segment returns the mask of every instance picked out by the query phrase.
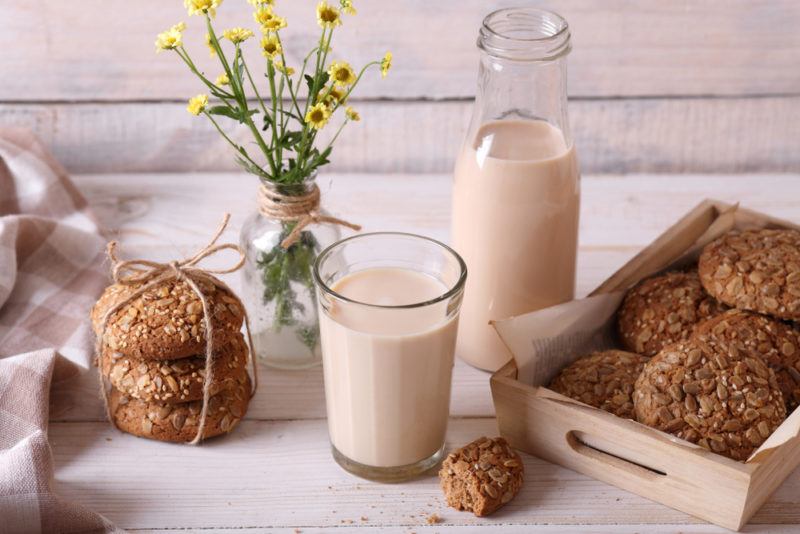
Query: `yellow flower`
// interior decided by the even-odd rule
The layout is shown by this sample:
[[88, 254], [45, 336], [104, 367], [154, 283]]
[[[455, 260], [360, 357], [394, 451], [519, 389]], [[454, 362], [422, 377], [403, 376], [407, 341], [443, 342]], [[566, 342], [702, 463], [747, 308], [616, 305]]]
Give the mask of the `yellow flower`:
[[263, 31], [276, 31], [287, 26], [286, 19], [276, 15], [270, 6], [264, 6], [256, 10], [253, 15], [254, 19], [261, 27]]
[[392, 52], [386, 52], [386, 53], [381, 61], [380, 68], [381, 72], [381, 76], [384, 78], [387, 76], [388, 72], [391, 67], [392, 63]]
[[344, 13], [348, 15], [356, 15], [357, 13], [356, 9], [353, 6], [351, 0], [340, 0], [341, 10]]
[[220, 86], [229, 85], [230, 81], [228, 76], [226, 75], [228, 74], [223, 73], [218, 76], [215, 81], [215, 84]]
[[212, 43], [211, 36], [209, 33], [206, 33], [205, 38], [205, 42], [210, 52], [210, 57], [212, 57], [216, 56], [216, 51]]
[[317, 103], [309, 109], [305, 117], [306, 123], [310, 124], [313, 128], [318, 130], [325, 126], [330, 116], [330, 111], [324, 103]]
[[262, 25], [262, 31], [276, 31], [286, 27], [287, 23], [285, 18], [275, 15], [268, 21]]
[[356, 81], [356, 76], [351, 66], [346, 62], [340, 62], [334, 61], [330, 66], [328, 72], [330, 78], [336, 85], [345, 86], [352, 84]]
[[184, 0], [184, 4], [190, 16], [192, 15], [208, 13], [209, 16], [213, 18], [216, 14], [216, 10], [221, 4], [223, 0]]
[[253, 5], [255, 7], [260, 7], [264, 5], [272, 5], [274, 4], [274, 0], [247, 0], [249, 4]]
[[281, 44], [276, 36], [272, 35], [262, 37], [261, 42], [262, 54], [266, 57], [272, 59], [281, 54], [282, 50]]
[[337, 102], [343, 103], [346, 98], [346, 92], [334, 86], [330, 91], [329, 97]]
[[341, 20], [339, 10], [329, 4], [324, 0], [323, 0], [317, 4], [317, 16], [318, 24], [323, 28], [332, 28], [341, 25]]
[[208, 96], [204, 94], [200, 94], [196, 96], [191, 98], [188, 103], [187, 110], [190, 113], [194, 115], [198, 115], [203, 112], [208, 104]]
[[255, 34], [251, 30], [240, 27], [237, 27], [229, 29], [223, 31], [223, 36], [235, 44], [241, 43]]
[[318, 100], [327, 95], [325, 98], [324, 103], [332, 108], [336, 103], [344, 103], [346, 99], [346, 92], [343, 90], [334, 86], [329, 87], [323, 87], [319, 92], [317, 98]]
[[281, 60], [277, 60], [272, 62], [275, 69], [287, 75], [287, 76], [291, 76], [295, 73], [295, 69], [290, 67], [286, 67]]
[[158, 53], [163, 50], [171, 50], [182, 46], [182, 34], [186, 27], [184, 23], [180, 22], [169, 29], [159, 34], [158, 35], [155, 44]]
[[352, 121], [359, 121], [361, 120], [360, 115], [356, 110], [349, 106], [345, 108], [345, 112], [347, 119], [348, 119]]

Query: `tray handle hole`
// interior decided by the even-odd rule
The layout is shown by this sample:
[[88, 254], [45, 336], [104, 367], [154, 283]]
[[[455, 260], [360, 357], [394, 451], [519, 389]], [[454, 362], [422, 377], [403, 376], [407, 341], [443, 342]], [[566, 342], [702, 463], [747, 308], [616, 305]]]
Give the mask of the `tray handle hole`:
[[620, 455], [620, 451], [621, 447], [615, 444], [615, 451], [614, 453], [603, 450], [596, 440], [590, 439], [589, 435], [583, 432], [574, 430], [568, 432], [566, 436], [566, 440], [570, 447], [577, 453], [583, 456], [609, 464], [628, 472], [634, 474], [650, 479], [657, 479], [661, 477], [668, 476], [666, 472], [644, 464], [639, 461], [633, 460]]

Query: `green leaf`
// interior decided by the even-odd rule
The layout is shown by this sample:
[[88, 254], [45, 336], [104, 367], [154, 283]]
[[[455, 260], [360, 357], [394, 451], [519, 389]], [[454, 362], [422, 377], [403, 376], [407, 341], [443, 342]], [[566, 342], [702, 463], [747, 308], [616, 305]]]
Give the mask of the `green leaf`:
[[229, 106], [223, 105], [217, 105], [206, 109], [207, 112], [212, 115], [219, 115], [228, 117], [241, 122], [241, 112], [237, 109]]
[[296, 145], [302, 138], [302, 132], [298, 131], [288, 131], [283, 134], [279, 140], [280, 145], [286, 148], [290, 148]]
[[303, 75], [308, 88], [309, 99], [310, 98], [314, 88], [314, 79], [311, 75], [307, 74]]

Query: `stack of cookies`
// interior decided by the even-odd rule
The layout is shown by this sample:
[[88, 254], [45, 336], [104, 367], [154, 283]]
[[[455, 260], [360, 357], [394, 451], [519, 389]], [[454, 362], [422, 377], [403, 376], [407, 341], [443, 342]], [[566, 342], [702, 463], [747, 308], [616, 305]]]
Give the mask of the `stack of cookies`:
[[[123, 305], [111, 314], [104, 328], [102, 321], [108, 310], [129, 299], [142, 286], [117, 284], [109, 286], [93, 308], [91, 316], [94, 329], [98, 337], [102, 336], [98, 358], [98, 366], [111, 387], [109, 398], [109, 412], [116, 426], [123, 431], [142, 437], [173, 442], [189, 442], [194, 440], [199, 432], [206, 373], [206, 323], [200, 298], [186, 282], [172, 279], [157, 284]], [[248, 373], [249, 351], [241, 332], [244, 314], [240, 301], [226, 290], [209, 282], [199, 280], [198, 285], [206, 299], [212, 314], [213, 342], [210, 395], [202, 438], [208, 438], [230, 432], [246, 413], [251, 393], [251, 381]]]
[[565, 369], [549, 384], [553, 390], [622, 417], [631, 418], [736, 460], [745, 461], [800, 403], [800, 332], [793, 321], [800, 321], [800, 232], [787, 229], [764, 229], [727, 233], [704, 248], [697, 265], [685, 271], [671, 272], [646, 279], [628, 292], [616, 317], [621, 346], [629, 352], [613, 350], [583, 356]]

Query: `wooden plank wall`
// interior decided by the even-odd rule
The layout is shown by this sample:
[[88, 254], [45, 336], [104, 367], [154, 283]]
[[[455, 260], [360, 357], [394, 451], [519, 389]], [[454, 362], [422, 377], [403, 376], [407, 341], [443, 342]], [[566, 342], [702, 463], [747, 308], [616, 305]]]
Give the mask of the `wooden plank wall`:
[[[544, 6], [561, 12], [572, 25], [574, 50], [570, 57], [571, 117], [584, 172], [800, 172], [800, 3], [795, 0], [564, 0], [545, 2], [529, 0], [494, 1], [476, 0], [357, 0], [358, 16], [347, 20], [334, 42], [334, 55], [359, 65], [392, 49], [396, 64], [386, 81], [373, 72], [359, 89], [357, 103], [365, 120], [348, 128], [337, 145], [332, 171], [448, 172], [468, 120], [478, 58], [474, 40], [482, 17], [493, 8], [519, 4]], [[0, 63], [0, 126], [32, 127], [73, 172], [228, 170], [235, 168], [231, 153], [206, 122], [185, 113], [185, 98], [203, 89], [171, 53], [154, 54], [154, 34], [181, 19], [191, 25], [185, 39], [198, 62], [212, 74], [217, 71], [202, 42], [202, 20], [187, 16], [180, 0], [142, 0], [132, 3], [85, 0], [79, 2], [6, 0], [0, 20]], [[308, 49], [315, 36], [314, 0], [277, 0], [277, 10], [289, 19], [287, 49]], [[245, 0], [226, 0], [218, 12], [218, 28], [253, 23]]]

